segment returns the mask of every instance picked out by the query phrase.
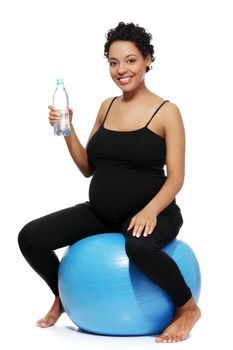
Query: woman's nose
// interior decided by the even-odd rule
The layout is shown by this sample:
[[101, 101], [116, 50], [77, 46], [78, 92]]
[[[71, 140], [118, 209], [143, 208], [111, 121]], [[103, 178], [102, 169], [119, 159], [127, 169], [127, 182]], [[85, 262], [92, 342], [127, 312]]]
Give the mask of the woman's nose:
[[125, 64], [120, 64], [118, 68], [118, 73], [122, 75], [123, 74], [126, 72], [127, 72], [127, 66], [126, 68]]

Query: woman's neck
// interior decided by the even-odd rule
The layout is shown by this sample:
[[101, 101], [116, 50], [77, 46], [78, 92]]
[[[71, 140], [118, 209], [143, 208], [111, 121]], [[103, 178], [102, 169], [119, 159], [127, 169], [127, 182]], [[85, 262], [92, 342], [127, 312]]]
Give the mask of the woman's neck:
[[122, 99], [123, 102], [131, 102], [133, 100], [137, 100], [145, 97], [152, 93], [145, 85], [144, 86], [140, 86], [136, 89], [132, 91], [127, 92], [123, 92]]

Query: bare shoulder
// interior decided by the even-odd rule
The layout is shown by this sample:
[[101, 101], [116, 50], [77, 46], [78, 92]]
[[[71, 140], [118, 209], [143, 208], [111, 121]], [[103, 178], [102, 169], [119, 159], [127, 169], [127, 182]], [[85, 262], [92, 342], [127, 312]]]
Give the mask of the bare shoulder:
[[97, 120], [98, 118], [99, 122], [102, 122], [110, 105], [110, 104], [112, 101], [114, 97], [108, 97], [110, 98], [106, 98], [102, 103], [99, 109], [98, 115], [97, 116]]
[[109, 106], [113, 98], [106, 98], [102, 103], [99, 109], [95, 122], [88, 139], [87, 143], [88, 143], [90, 139], [95, 133], [99, 128], [102, 123], [103, 120]]
[[107, 98], [102, 102], [101, 107], [102, 108], [108, 108], [108, 107], [113, 99], [115, 98], [113, 97], [109, 97]]
[[164, 108], [163, 118], [164, 122], [164, 125], [165, 129], [170, 129], [170, 128], [174, 129], [176, 127], [182, 127], [183, 129], [183, 122], [180, 110], [176, 104], [171, 102], [167, 102], [169, 103], [166, 103], [166, 108]]
[[174, 119], [178, 118], [177, 119], [181, 118], [181, 114], [180, 110], [176, 104], [172, 102], [171, 103], [170, 101], [166, 103], [166, 111], [165, 115], [167, 116], [167, 119], [176, 118]]

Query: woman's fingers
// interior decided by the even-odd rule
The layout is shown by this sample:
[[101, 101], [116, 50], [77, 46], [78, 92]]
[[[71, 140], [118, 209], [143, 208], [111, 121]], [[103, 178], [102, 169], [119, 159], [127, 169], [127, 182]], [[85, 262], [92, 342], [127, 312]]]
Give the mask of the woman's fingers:
[[[49, 121], [51, 125], [54, 125], [59, 119], [59, 115], [56, 111], [56, 109], [53, 105], [49, 105], [48, 107], [50, 111], [49, 112]], [[69, 114], [70, 124], [72, 121], [73, 114], [73, 110], [72, 108], [68, 108]]]
[[50, 115], [49, 117], [49, 121], [51, 125], [54, 125], [57, 121], [58, 123], [59, 117], [60, 116], [54, 115]]
[[141, 221], [139, 222], [134, 225], [133, 236], [140, 237], [143, 230], [145, 226], [145, 222], [143, 221]]
[[144, 238], [153, 233], [156, 226], [157, 220], [157, 216], [146, 207], [145, 208], [135, 215], [131, 220], [129, 225], [127, 229], [128, 231], [130, 230], [134, 231], [132, 233], [133, 236], [139, 238], [142, 234]]
[[131, 230], [134, 226], [134, 225], [136, 218], [137, 217], [133, 217], [131, 220], [130, 224], [127, 229], [127, 230]]
[[52, 105], [50, 105], [47, 107], [51, 110], [54, 110], [55, 112], [56, 108]]
[[128, 227], [128, 231], [129, 230], [133, 228], [132, 236], [139, 238], [142, 234], [145, 238], [146, 237], [152, 233], [157, 223], [143, 220], [140, 221], [135, 219], [133, 221], [132, 219], [130, 226]]
[[59, 119], [59, 115], [56, 111], [55, 107], [51, 105], [49, 105], [48, 108], [50, 109], [49, 114], [49, 118], [48, 116], [50, 124], [52, 127]]
[[145, 230], [144, 231], [143, 236], [146, 237], [152, 233], [154, 229], [155, 225], [154, 223], [148, 223], [146, 226]]

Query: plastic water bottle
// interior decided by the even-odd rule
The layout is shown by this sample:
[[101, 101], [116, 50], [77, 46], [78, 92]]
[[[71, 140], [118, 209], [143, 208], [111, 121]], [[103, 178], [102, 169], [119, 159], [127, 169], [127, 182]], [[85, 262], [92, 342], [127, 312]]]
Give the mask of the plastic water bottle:
[[57, 84], [53, 97], [53, 105], [56, 109], [57, 113], [59, 114], [60, 118], [58, 122], [54, 124], [54, 134], [58, 136], [62, 135], [65, 136], [69, 136], [70, 134], [70, 127], [69, 112], [68, 108], [69, 104], [69, 100], [67, 92], [64, 85], [64, 80], [62, 79], [57, 79]]

